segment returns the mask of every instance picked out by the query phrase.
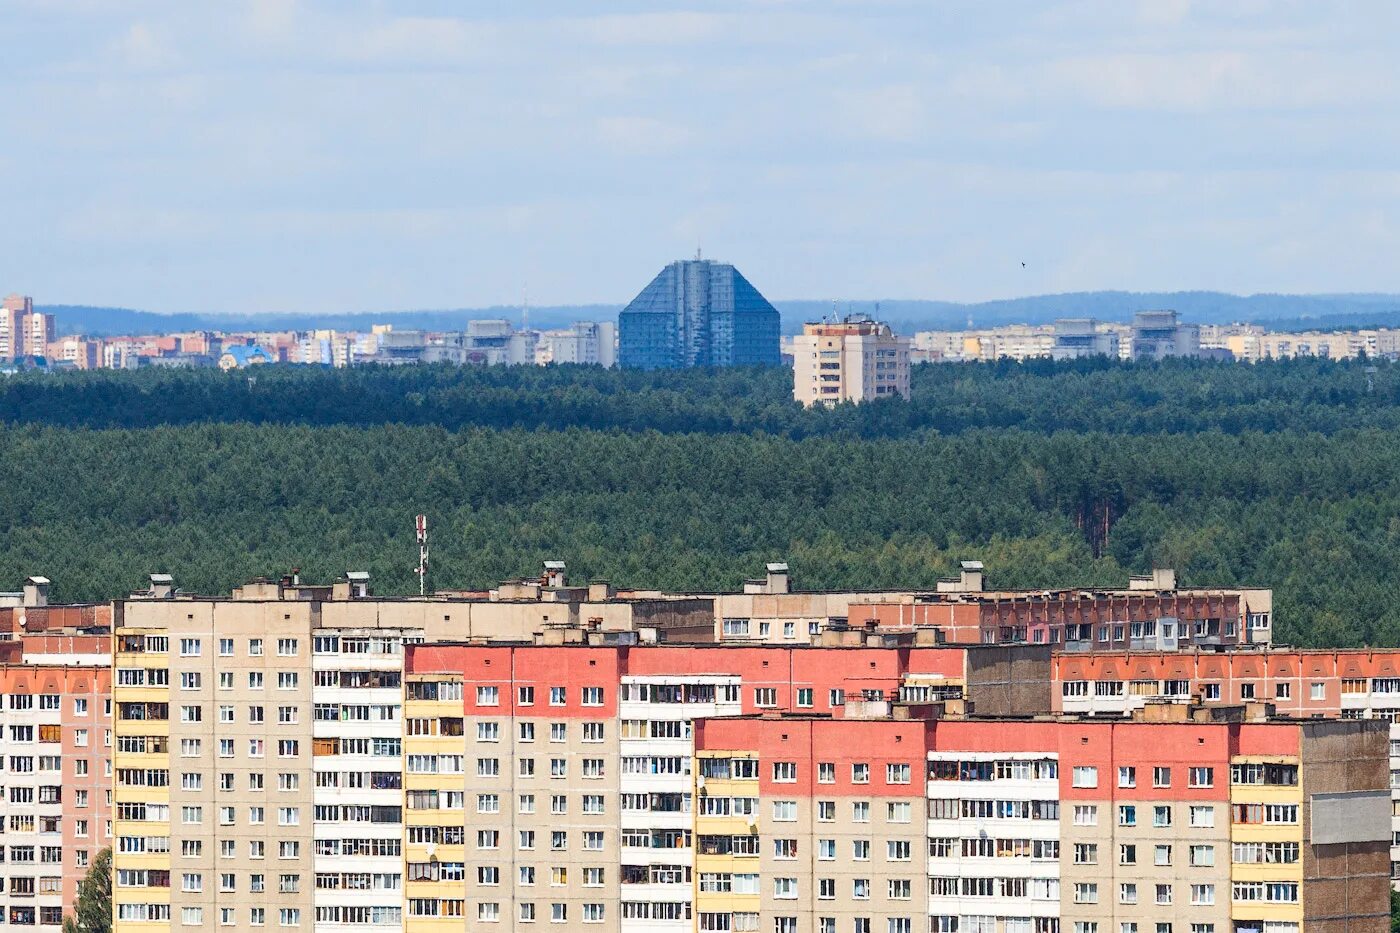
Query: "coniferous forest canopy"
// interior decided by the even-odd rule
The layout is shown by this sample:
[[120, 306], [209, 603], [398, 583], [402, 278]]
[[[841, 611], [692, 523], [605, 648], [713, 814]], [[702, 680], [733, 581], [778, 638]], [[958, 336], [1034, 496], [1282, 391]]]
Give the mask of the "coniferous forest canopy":
[[575, 579], [606, 578], [625, 586], [731, 590], [768, 560], [788, 559], [800, 587], [923, 587], [952, 572], [958, 559], [982, 558], [994, 587], [1123, 583], [1128, 574], [1171, 565], [1185, 585], [1258, 585], [1276, 590], [1277, 639], [1311, 646], [1400, 645], [1400, 365], [1295, 361], [1250, 365], [1179, 361], [1131, 366], [1101, 360], [1070, 363], [941, 365], [916, 368], [914, 398], [807, 413], [790, 400], [790, 370], [642, 373], [577, 367], [353, 369], [268, 367], [237, 373], [152, 371], [10, 376], [0, 387], [0, 586], [37, 572], [54, 578], [56, 599], [102, 600], [142, 586], [149, 571], [171, 571], [184, 589], [217, 594], [250, 577], [301, 568], [305, 578], [327, 580], [345, 569], [369, 569], [381, 594], [416, 591], [412, 515], [426, 512], [433, 526], [433, 587], [481, 586], [534, 572], [543, 558], [565, 558]]

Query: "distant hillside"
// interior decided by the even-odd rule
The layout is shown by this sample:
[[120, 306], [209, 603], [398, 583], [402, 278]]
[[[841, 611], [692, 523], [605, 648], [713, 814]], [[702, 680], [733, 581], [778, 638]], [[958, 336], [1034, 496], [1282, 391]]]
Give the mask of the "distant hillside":
[[[1199, 323], [1258, 322], [1280, 330], [1374, 326], [1400, 326], [1400, 295], [1382, 294], [1313, 295], [1260, 295], [1240, 296], [1217, 292], [1147, 292], [1102, 291], [1033, 296], [968, 304], [949, 302], [895, 299], [838, 302], [836, 313], [860, 312], [876, 314], [902, 332], [931, 329], [963, 329], [970, 319], [975, 328], [1018, 323], [1049, 323], [1060, 317], [1091, 317], [1107, 321], [1129, 321], [1135, 311], [1149, 309], [1175, 309], [1188, 321]], [[819, 301], [774, 302], [783, 314], [784, 333], [799, 333], [803, 320], [815, 320], [832, 313], [833, 304]]]
[[[1283, 331], [1313, 328], [1341, 329], [1371, 326], [1400, 326], [1400, 295], [1380, 294], [1309, 295], [1235, 295], [1208, 291], [1148, 292], [1101, 291], [1034, 296], [969, 304], [927, 300], [893, 299], [838, 302], [836, 313], [862, 312], [876, 314], [903, 332], [964, 328], [970, 319], [977, 328], [1016, 323], [1048, 323], [1059, 317], [1078, 316], [1114, 321], [1129, 321], [1134, 311], [1152, 308], [1172, 308], [1187, 320], [1200, 323], [1258, 322]], [[396, 327], [441, 330], [460, 329], [469, 319], [502, 318], [520, 322], [521, 308], [498, 306], [472, 309], [362, 312], [322, 315], [309, 314], [231, 315], [195, 313], [164, 314], [117, 308], [57, 305], [42, 308], [56, 315], [60, 333], [101, 335], [196, 330], [302, 330], [316, 328], [367, 330], [375, 323], [393, 323]], [[560, 327], [579, 320], [615, 320], [622, 305], [553, 305], [529, 309], [529, 321], [534, 327]], [[783, 315], [783, 333], [799, 333], [804, 322], [832, 314], [833, 304], [824, 301], [789, 300], [773, 302]]]

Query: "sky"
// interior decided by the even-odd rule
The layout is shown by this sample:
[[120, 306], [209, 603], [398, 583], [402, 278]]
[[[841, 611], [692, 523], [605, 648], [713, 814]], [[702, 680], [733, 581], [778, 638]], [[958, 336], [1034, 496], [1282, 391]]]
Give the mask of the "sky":
[[0, 0], [0, 291], [32, 294], [38, 303], [115, 305], [156, 311], [319, 312], [627, 302], [666, 262], [696, 253], [733, 262], [770, 299], [918, 298], [966, 301], [1101, 288], [1254, 292], [1400, 291], [1400, 3], [1114, 0], [636, 2], [555, 2]]

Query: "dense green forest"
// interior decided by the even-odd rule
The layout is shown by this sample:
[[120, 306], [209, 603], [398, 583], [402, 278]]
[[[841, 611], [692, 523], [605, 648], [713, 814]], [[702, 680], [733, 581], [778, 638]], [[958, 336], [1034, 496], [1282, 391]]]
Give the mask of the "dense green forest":
[[[188, 590], [218, 593], [251, 576], [302, 567], [306, 578], [328, 580], [343, 569], [368, 569], [381, 593], [415, 589], [412, 515], [426, 511], [434, 527], [433, 586], [479, 586], [533, 572], [542, 558], [565, 558], [575, 578], [605, 577], [622, 584], [690, 589], [736, 586], [770, 559], [786, 558], [803, 587], [928, 586], [966, 557], [985, 560], [993, 586], [1123, 583], [1126, 573], [1173, 565], [1190, 585], [1248, 583], [1276, 588], [1279, 638], [1311, 645], [1400, 644], [1400, 445], [1387, 429], [1346, 427], [1328, 434], [1293, 430], [1140, 434], [992, 429], [857, 440], [848, 437], [467, 428], [455, 431], [434, 425], [201, 424], [133, 429], [87, 430], [29, 424], [0, 431], [0, 582], [42, 571], [65, 600], [103, 599], [140, 586], [150, 570], [170, 571]], [[965, 371], [996, 407], [1002, 395], [1034, 385], [1030, 374], [999, 380], [991, 367]], [[1352, 404], [1315, 402], [1345, 425], [1368, 400], [1352, 394]], [[1317, 369], [1340, 396], [1346, 372]], [[270, 371], [259, 379], [258, 394], [281, 378], [300, 378]], [[1146, 377], [1119, 367], [1107, 372], [1131, 383]], [[719, 385], [742, 386], [744, 374], [721, 374]], [[150, 404], [181, 408], [181, 399], [153, 397]], [[1377, 422], [1388, 423], [1394, 406], [1376, 406]], [[88, 385], [120, 387], [118, 379], [92, 379]], [[1160, 370], [1184, 392], [1177, 369]], [[525, 369], [520, 380], [554, 378]], [[398, 384], [414, 375], [380, 374]]]
[[1180, 360], [1151, 365], [1130, 365], [1101, 359], [1070, 362], [923, 365], [915, 368], [912, 399], [806, 412], [792, 400], [790, 369], [648, 372], [580, 367], [427, 367], [331, 369], [278, 366], [239, 372], [157, 370], [18, 375], [0, 381], [0, 423], [125, 429], [216, 422], [328, 425], [436, 425], [453, 431], [471, 427], [770, 434], [789, 437], [897, 438], [989, 428], [1129, 434], [1266, 431], [1334, 432], [1362, 428], [1400, 429], [1400, 365], [1382, 362], [1369, 374], [1363, 364], [1308, 359], [1251, 365]]

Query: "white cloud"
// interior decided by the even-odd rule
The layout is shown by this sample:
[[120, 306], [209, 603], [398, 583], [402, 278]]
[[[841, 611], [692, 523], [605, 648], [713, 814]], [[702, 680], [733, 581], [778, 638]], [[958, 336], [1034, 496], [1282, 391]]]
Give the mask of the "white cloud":
[[126, 66], [137, 71], [157, 70], [173, 66], [178, 60], [173, 50], [156, 27], [144, 22], [138, 22], [129, 26], [113, 43], [113, 49]]
[[620, 155], [637, 156], [654, 156], [674, 152], [695, 139], [695, 135], [689, 128], [676, 123], [643, 116], [607, 116], [597, 120], [595, 126], [597, 138], [606, 148]]

